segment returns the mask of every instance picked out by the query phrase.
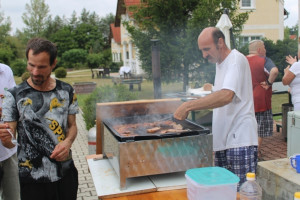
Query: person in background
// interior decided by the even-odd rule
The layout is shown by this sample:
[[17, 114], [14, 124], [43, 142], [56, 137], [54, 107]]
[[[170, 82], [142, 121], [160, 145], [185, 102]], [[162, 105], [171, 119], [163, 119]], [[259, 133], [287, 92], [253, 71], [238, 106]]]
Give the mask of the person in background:
[[[19, 145], [18, 150], [19, 172], [21, 191], [21, 200], [41, 199], [46, 200], [60, 199], [67, 200], [76, 200], [78, 187], [78, 173], [73, 161], [70, 149], [77, 135], [76, 115], [78, 112], [78, 102], [72, 86], [59, 80], [54, 79], [50, 76], [57, 63], [57, 48], [53, 43], [47, 40], [39, 38], [34, 38], [29, 41], [26, 48], [27, 68], [30, 74], [30, 78], [13, 88], [6, 91], [3, 106], [3, 118], [13, 132], [18, 132], [18, 141]], [[4, 125], [0, 126], [0, 134], [7, 133], [7, 129]]]
[[[283, 85], [289, 85], [290, 89], [291, 96], [292, 98], [292, 102], [294, 107], [294, 111], [299, 111], [300, 109], [300, 64], [299, 60], [298, 63], [296, 57], [293, 58], [293, 57], [289, 55], [290, 56], [286, 56], [286, 62], [291, 65], [288, 65], [284, 70], [284, 77], [283, 75], [282, 81]], [[300, 52], [298, 49], [298, 59], [300, 55]]]
[[[17, 145], [12, 143], [12, 136], [8, 133], [0, 136], [1, 141], [0, 144], [0, 168], [2, 169], [3, 175], [1, 180], [0, 189], [0, 194], [2, 200], [20, 200], [20, 192], [19, 177], [18, 170], [17, 149]], [[14, 79], [13, 73], [10, 67], [4, 64], [0, 63], [0, 119], [2, 123], [2, 100], [4, 97], [4, 91], [8, 89], [12, 88], [16, 85]]]
[[270, 58], [266, 57], [266, 51], [264, 43], [262, 40], [254, 40], [249, 43], [249, 55], [247, 56], [250, 66], [252, 79], [253, 93], [254, 100], [255, 116], [257, 121], [258, 127], [258, 158], [261, 158], [261, 149], [263, 138], [272, 136], [273, 132], [273, 118], [271, 101], [272, 97], [272, 85], [276, 78], [278, 74], [278, 69]]
[[224, 167], [237, 175], [240, 179], [240, 184], [246, 181], [246, 172], [256, 172], [257, 162], [257, 147], [258, 143], [257, 130], [257, 123], [255, 117], [253, 100], [251, 74], [249, 64], [245, 56], [236, 50], [230, 50], [225, 43], [225, 36], [218, 28], [212, 27], [208, 27], [201, 32], [198, 38], [198, 44], [199, 48], [202, 52], [203, 58], [207, 59], [210, 63], [216, 63], [216, 74], [212, 93], [199, 99], [186, 102], [177, 108], [173, 117], [179, 120], [185, 120], [191, 110], [213, 109], [213, 120], [212, 124], [213, 144], [213, 149], [215, 152], [215, 166]]

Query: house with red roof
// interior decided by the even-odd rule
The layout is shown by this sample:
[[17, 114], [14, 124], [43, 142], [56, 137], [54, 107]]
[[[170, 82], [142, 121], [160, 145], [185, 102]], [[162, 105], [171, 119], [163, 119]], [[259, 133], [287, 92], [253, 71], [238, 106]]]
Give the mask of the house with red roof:
[[131, 15], [129, 11], [128, 7], [132, 5], [136, 5], [140, 4], [140, 0], [118, 0], [117, 10], [116, 12], [115, 23], [110, 25], [111, 33], [111, 46], [112, 56], [113, 62], [119, 62], [123, 61], [123, 65], [131, 68], [131, 74], [143, 74], [143, 71], [140, 66], [140, 62], [138, 56], [138, 51], [131, 38], [130, 35], [124, 26], [123, 27], [122, 21], [131, 21], [132, 24]]

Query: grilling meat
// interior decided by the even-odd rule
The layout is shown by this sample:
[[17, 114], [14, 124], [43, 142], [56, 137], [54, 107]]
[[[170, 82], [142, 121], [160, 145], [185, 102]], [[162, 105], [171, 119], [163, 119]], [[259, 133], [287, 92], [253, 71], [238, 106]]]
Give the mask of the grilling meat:
[[140, 134], [137, 134], [143, 132], [141, 133], [157, 134], [174, 133], [187, 131], [189, 130], [184, 130], [182, 126], [172, 121], [168, 120], [169, 121], [162, 121], [149, 123], [149, 122], [142, 123], [117, 125], [113, 126], [113, 127], [120, 135], [125, 136], [135, 136]]
[[147, 129], [147, 133], [154, 133], [162, 129], [159, 127], [155, 127], [153, 128]]

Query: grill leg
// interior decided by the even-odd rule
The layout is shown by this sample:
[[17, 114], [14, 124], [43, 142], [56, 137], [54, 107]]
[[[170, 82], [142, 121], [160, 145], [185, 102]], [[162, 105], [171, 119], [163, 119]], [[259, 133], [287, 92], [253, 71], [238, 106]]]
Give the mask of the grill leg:
[[126, 177], [122, 177], [120, 174], [120, 190], [122, 190], [126, 189]]

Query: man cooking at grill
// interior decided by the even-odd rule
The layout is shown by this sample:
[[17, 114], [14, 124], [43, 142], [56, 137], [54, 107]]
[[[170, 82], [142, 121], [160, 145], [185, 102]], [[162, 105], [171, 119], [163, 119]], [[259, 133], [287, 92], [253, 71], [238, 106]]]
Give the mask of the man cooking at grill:
[[249, 64], [245, 56], [236, 50], [231, 50], [226, 46], [224, 34], [218, 28], [212, 27], [208, 27], [201, 32], [198, 38], [198, 47], [202, 52], [203, 58], [207, 59], [210, 63], [216, 63], [216, 72], [213, 90], [213, 93], [204, 97], [191, 101], [185, 102], [175, 111], [174, 116], [177, 120], [182, 120], [186, 119], [190, 111], [194, 110], [213, 109], [213, 121], [212, 125], [213, 143], [213, 149], [215, 152], [215, 166], [223, 167], [235, 173], [240, 179], [240, 184], [246, 181], [246, 172], [255, 172], [257, 164], [257, 147], [258, 143], [257, 128], [257, 123], [255, 117], [253, 99], [251, 74]]

